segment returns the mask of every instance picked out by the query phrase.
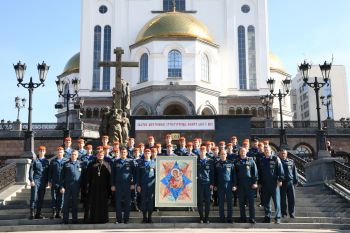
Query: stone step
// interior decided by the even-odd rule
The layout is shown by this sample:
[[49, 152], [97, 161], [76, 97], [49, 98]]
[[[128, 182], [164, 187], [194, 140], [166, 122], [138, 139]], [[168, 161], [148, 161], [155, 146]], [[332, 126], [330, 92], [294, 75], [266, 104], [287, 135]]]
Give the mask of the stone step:
[[303, 224], [297, 223], [271, 224], [262, 223], [258, 223], [254, 225], [247, 223], [236, 223], [232, 224], [224, 223], [212, 223], [208, 224], [190, 223], [185, 224], [169, 223], [164, 223], [142, 224], [138, 223], [128, 224], [119, 224], [117, 225], [112, 223], [102, 224], [80, 224], [70, 225], [55, 224], [49, 223], [45, 225], [39, 221], [31, 224], [28, 220], [19, 220], [13, 225], [4, 226], [0, 226], [0, 231], [4, 232], [15, 231], [59, 231], [64, 230], [68, 231], [75, 230], [96, 230], [109, 229], [114, 230], [117, 228], [121, 230], [141, 229], [145, 229], [147, 231], [156, 229], [160, 229], [156, 231], [161, 231], [161, 229], [181, 229], [185, 228], [194, 229], [208, 228], [213, 229], [229, 229], [233, 228], [240, 229], [246, 229], [250, 228], [259, 229], [298, 229], [303, 230], [308, 229], [343, 230], [350, 230], [350, 224], [308, 223]]

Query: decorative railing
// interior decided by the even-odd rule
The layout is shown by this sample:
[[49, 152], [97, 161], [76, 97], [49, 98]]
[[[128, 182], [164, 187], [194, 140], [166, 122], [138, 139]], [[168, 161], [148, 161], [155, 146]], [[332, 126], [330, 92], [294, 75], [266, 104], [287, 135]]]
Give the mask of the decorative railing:
[[[316, 121], [284, 121], [284, 128], [313, 128], [317, 129], [318, 127], [318, 122]], [[325, 128], [350, 128], [350, 122], [338, 121], [332, 121], [330, 126], [326, 125], [330, 122], [324, 121], [322, 123], [322, 127]], [[265, 121], [251, 121], [251, 128], [266, 128]], [[272, 127], [275, 128], [280, 128], [281, 126], [281, 122], [279, 121], [273, 121]]]
[[15, 183], [16, 175], [16, 163], [11, 163], [1, 168], [0, 169], [0, 190], [1, 190], [6, 187], [14, 183]]
[[289, 152], [288, 153], [288, 157], [293, 160], [294, 160], [294, 162], [296, 166], [298, 174], [299, 174], [305, 178], [306, 177], [305, 174], [305, 166], [307, 162], [307, 161], [303, 159], [296, 155]]
[[336, 183], [340, 184], [348, 190], [350, 190], [350, 167], [345, 165], [346, 164], [341, 163], [337, 161], [334, 162], [335, 175], [335, 179]]

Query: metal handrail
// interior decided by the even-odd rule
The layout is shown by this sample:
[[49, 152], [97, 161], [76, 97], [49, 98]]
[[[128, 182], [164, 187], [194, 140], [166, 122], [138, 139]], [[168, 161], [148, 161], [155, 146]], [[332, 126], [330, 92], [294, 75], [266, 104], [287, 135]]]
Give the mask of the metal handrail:
[[341, 163], [337, 161], [334, 161], [335, 177], [336, 184], [337, 183], [341, 185], [348, 190], [350, 190], [350, 167], [345, 165], [346, 164]]
[[306, 178], [305, 173], [305, 166], [308, 162], [305, 160], [296, 155], [291, 153], [292, 152], [288, 152], [288, 157], [293, 160], [294, 160], [295, 165], [297, 169], [298, 174], [302, 176], [304, 178]]

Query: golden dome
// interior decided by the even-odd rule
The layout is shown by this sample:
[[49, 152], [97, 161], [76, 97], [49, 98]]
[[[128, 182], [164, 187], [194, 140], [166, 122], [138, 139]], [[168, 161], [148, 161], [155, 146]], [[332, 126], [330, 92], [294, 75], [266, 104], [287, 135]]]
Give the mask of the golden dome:
[[279, 72], [286, 73], [286, 71], [282, 62], [276, 55], [270, 52], [269, 57], [269, 65], [270, 71], [275, 71]]
[[58, 76], [66, 76], [73, 73], [77, 73], [79, 72], [80, 62], [80, 54], [78, 51], [78, 53], [71, 57], [68, 61], [65, 66], [62, 74]]
[[181, 37], [186, 38], [195, 38], [203, 40], [210, 43], [214, 43], [213, 38], [209, 32], [208, 28], [201, 22], [191, 15], [179, 12], [168, 12], [159, 15], [150, 20], [141, 30], [138, 35], [136, 39], [136, 43], [137, 43], [153, 38], [177, 38]]

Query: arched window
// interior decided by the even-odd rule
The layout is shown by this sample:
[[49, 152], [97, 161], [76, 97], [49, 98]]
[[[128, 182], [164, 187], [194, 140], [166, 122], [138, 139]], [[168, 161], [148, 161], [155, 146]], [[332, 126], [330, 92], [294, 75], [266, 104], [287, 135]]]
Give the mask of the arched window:
[[[173, 11], [173, 0], [163, 0], [163, 11]], [[186, 1], [187, 0], [175, 0], [176, 6], [176, 11], [185, 11], [186, 9], [185, 5]]]
[[251, 115], [252, 113], [253, 117], [257, 117], [257, 110], [254, 106], [251, 110]]
[[298, 144], [300, 145], [295, 146], [294, 150], [296, 151], [296, 155], [297, 155], [302, 158], [308, 160], [309, 160], [313, 158], [313, 151], [308, 145], [302, 144]]
[[[104, 27], [104, 42], [103, 59], [105, 61], [110, 61], [111, 57], [111, 27], [107, 25], [107, 26]], [[110, 90], [110, 67], [103, 67], [103, 90]]]
[[239, 26], [238, 29], [238, 41], [239, 69], [239, 85], [240, 89], [244, 90], [247, 89], [247, 85], [246, 68], [246, 58], [245, 31], [245, 27], [243, 26]]
[[140, 82], [144, 82], [148, 81], [148, 55], [145, 53], [141, 56], [140, 61]]
[[94, 108], [93, 113], [93, 118], [99, 118], [99, 109], [98, 108]]
[[238, 107], [236, 111], [237, 116], [238, 115], [242, 115], [243, 113], [243, 112], [241, 107]]
[[92, 112], [91, 108], [87, 108], [86, 111], [86, 118], [91, 118], [92, 116]]
[[228, 114], [231, 115], [235, 115], [235, 109], [231, 107], [232, 108], [229, 108]]
[[245, 107], [244, 110], [244, 114], [250, 114], [250, 111], [248, 107]]
[[99, 26], [95, 26], [94, 31], [94, 43], [93, 62], [93, 85], [92, 89], [95, 90], [99, 90], [100, 88], [100, 70], [99, 63], [101, 59], [101, 27]]
[[204, 81], [209, 82], [209, 77], [210, 79], [209, 74], [210, 70], [209, 69], [209, 59], [207, 55], [203, 53], [201, 56], [201, 80]]
[[171, 50], [168, 55], [168, 77], [173, 78], [183, 77], [182, 76], [182, 57], [181, 53], [177, 50]]
[[254, 26], [250, 25], [249, 27], [248, 25], [248, 51], [249, 71], [249, 89], [257, 89], [256, 74], [256, 55], [255, 36], [255, 30]]

